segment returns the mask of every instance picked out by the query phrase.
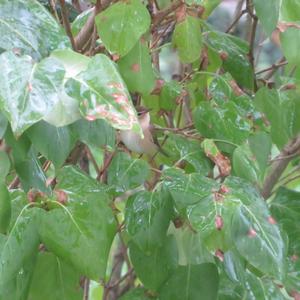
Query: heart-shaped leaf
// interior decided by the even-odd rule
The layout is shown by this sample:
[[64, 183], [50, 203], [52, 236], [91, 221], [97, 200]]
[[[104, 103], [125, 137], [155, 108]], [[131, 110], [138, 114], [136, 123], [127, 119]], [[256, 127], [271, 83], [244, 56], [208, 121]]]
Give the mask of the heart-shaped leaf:
[[59, 183], [57, 189], [65, 195], [67, 206], [63, 206], [55, 204], [59, 207], [42, 214], [39, 229], [41, 239], [48, 249], [67, 262], [71, 263], [78, 271], [92, 279], [96, 280], [104, 277], [109, 252], [116, 230], [116, 226], [115, 219], [109, 206], [109, 200], [102, 187], [98, 186], [97, 182], [71, 167], [65, 167], [58, 175], [57, 179]]
[[115, 64], [105, 55], [100, 54], [93, 57], [88, 64], [88, 68], [77, 76], [68, 80], [66, 84], [66, 90], [69, 95], [74, 98], [77, 99], [80, 104], [80, 111], [87, 120], [91, 121], [97, 119], [104, 119], [114, 127], [118, 129], [132, 129], [140, 133], [140, 126], [128, 92], [124, 82], [117, 69]]

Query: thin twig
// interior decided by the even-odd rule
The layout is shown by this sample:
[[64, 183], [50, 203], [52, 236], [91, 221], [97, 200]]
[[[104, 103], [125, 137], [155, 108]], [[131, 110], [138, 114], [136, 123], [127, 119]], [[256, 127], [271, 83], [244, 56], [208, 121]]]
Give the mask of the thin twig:
[[72, 33], [70, 24], [69, 19], [68, 13], [65, 4], [65, 0], [60, 0], [61, 12], [63, 23], [65, 30], [69, 38], [72, 45], [73, 50], [77, 50], [74, 38]]
[[275, 70], [275, 71], [279, 68], [288, 64], [288, 63], [285, 59], [284, 61], [277, 63], [271, 65], [271, 66], [264, 69], [260, 70], [255, 73], [257, 75], [270, 71]]
[[241, 11], [240, 12], [232, 23], [225, 32], [228, 33], [232, 30], [239, 21], [244, 14], [248, 12], [247, 11], [246, 9]]

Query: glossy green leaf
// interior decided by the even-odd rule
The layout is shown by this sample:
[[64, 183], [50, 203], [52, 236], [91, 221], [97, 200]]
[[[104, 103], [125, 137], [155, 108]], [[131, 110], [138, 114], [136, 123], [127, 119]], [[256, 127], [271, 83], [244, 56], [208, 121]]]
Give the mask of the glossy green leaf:
[[271, 207], [271, 211], [275, 219], [283, 228], [287, 234], [289, 239], [289, 251], [293, 254], [295, 253], [300, 254], [300, 227], [298, 222], [300, 215], [300, 193], [283, 187], [281, 187], [276, 194], [275, 198], [272, 200]]
[[193, 114], [196, 128], [202, 135], [208, 138], [214, 139], [218, 139], [227, 141], [239, 144], [246, 140], [250, 132], [251, 126], [250, 122], [245, 118], [242, 117], [237, 107], [233, 102], [229, 102], [225, 103], [221, 106], [216, 106], [211, 103], [207, 102], [202, 102], [196, 109]]
[[207, 39], [208, 44], [214, 49], [220, 53], [224, 53], [226, 57], [223, 61], [223, 66], [225, 71], [229, 72], [233, 77], [240, 85], [250, 89], [254, 88], [253, 87], [253, 70], [250, 63], [248, 59], [248, 45], [242, 40], [230, 35], [213, 31], [215, 32], [209, 32]]
[[155, 83], [155, 77], [154, 70], [152, 66], [151, 57], [149, 53], [149, 49], [147, 45], [147, 42], [141, 39], [127, 55], [122, 58], [118, 61], [119, 70], [130, 92], [138, 92], [142, 94], [149, 94], [153, 90]]
[[200, 295], [202, 300], [216, 300], [217, 298], [219, 278], [217, 269], [215, 265], [211, 263], [203, 263], [205, 264], [183, 266], [179, 266], [173, 273], [171, 277], [162, 288], [160, 296], [160, 300], [198, 300]]
[[191, 16], [187, 16], [182, 22], [176, 24], [172, 39], [173, 46], [178, 50], [180, 60], [185, 63], [189, 63], [193, 62], [199, 58], [201, 53], [202, 45], [202, 35], [201, 30], [200, 23], [199, 19]]
[[172, 215], [172, 201], [168, 193], [164, 192], [145, 192], [140, 192], [130, 198], [127, 202], [125, 213], [125, 221], [127, 232], [130, 238], [146, 255], [150, 255], [154, 249], [163, 245]]
[[83, 291], [80, 285], [80, 274], [69, 265], [51, 253], [46, 252], [42, 252], [38, 254], [37, 260], [32, 279], [30, 287], [29, 296], [29, 300], [38, 300], [42, 299], [49, 300], [65, 300], [69, 299], [76, 300], [81, 300], [83, 296]]
[[300, 39], [300, 28], [290, 27], [285, 30], [285, 31], [280, 33], [280, 39], [281, 45], [283, 52], [289, 63], [295, 65], [299, 65], [300, 63], [298, 52], [300, 45], [299, 39]]
[[0, 55], [0, 67], [2, 71], [2, 76], [3, 80], [0, 85], [0, 102], [3, 108], [4, 113], [10, 122], [13, 131], [16, 136], [20, 135], [29, 127], [43, 118], [45, 114], [51, 111], [53, 107], [59, 100], [57, 90], [61, 88], [65, 72], [63, 66], [56, 60], [52, 58], [46, 58], [36, 65], [29, 56], [24, 56], [20, 57], [16, 56], [11, 52], [7, 52]]
[[212, 164], [208, 158], [207, 158], [202, 149], [199, 142], [194, 140], [190, 140], [185, 137], [170, 133], [165, 147], [167, 152], [172, 154], [172, 158], [175, 158], [174, 154], [178, 154], [178, 160], [185, 161], [189, 163], [193, 167], [189, 168], [187, 166], [186, 170], [192, 169], [192, 172], [197, 172], [203, 175], [207, 176], [212, 170]]
[[102, 120], [89, 121], [82, 119], [71, 125], [71, 127], [74, 132], [74, 134], [78, 135], [79, 140], [83, 142], [88, 145], [96, 147], [102, 147], [106, 146], [114, 148], [115, 144], [115, 131], [106, 121]]
[[27, 272], [25, 265], [31, 262], [31, 261], [37, 253], [39, 241], [39, 238], [37, 230], [37, 219], [39, 216], [40, 210], [33, 208], [29, 209], [28, 207], [22, 210], [10, 232], [5, 239], [0, 250], [0, 299], [7, 299], [5, 296], [9, 290], [7, 287], [16, 284], [22, 275], [23, 272]]
[[264, 1], [258, 0], [254, 0], [254, 5], [256, 13], [260, 22], [261, 22], [262, 26], [266, 33], [270, 36], [273, 31], [276, 27], [278, 22], [279, 17], [280, 5], [281, 5], [280, 0], [268, 0]]
[[130, 257], [135, 271], [138, 277], [146, 288], [157, 291], [162, 284], [170, 277], [172, 273], [176, 268], [178, 263], [177, 258], [177, 249], [175, 240], [170, 236], [166, 238], [166, 239], [161, 247], [157, 247], [152, 250], [151, 253], [145, 254], [138, 246], [133, 243], [129, 244]]
[[5, 179], [5, 178], [9, 172], [11, 164], [10, 165], [10, 160], [6, 152], [2, 151], [0, 151], [0, 181], [4, 181]]
[[87, 120], [92, 121], [96, 119], [103, 119], [117, 129], [132, 129], [138, 132], [140, 129], [136, 113], [131, 102], [130, 96], [127, 90], [124, 82], [115, 65], [107, 56], [100, 54], [93, 57], [90, 61], [87, 69], [78, 75], [68, 80], [66, 84], [66, 90], [68, 94], [78, 100], [80, 104], [80, 111]]
[[240, 254], [258, 269], [265, 273], [270, 274], [281, 280], [284, 275], [284, 265], [285, 247], [278, 226], [273, 222], [267, 209], [262, 199], [260, 199], [249, 205], [245, 205], [243, 204], [236, 208], [232, 221], [232, 227], [231, 232], [234, 243]]
[[30, 139], [32, 143], [34, 148], [43, 155], [54, 164], [55, 167], [60, 167], [65, 161], [74, 146], [75, 146], [76, 140], [71, 131], [69, 127], [55, 127], [41, 120], [40, 122], [32, 126], [27, 132], [27, 134]]
[[127, 54], [135, 45], [139, 39], [150, 27], [151, 19], [148, 11], [144, 5], [138, 0], [132, 0], [129, 2], [121, 2], [115, 3], [95, 17], [95, 21], [99, 35], [106, 48], [111, 52], [123, 56]]
[[193, 204], [194, 204], [211, 195], [214, 189], [218, 190], [218, 183], [212, 180], [197, 173], [189, 174], [185, 174], [182, 170], [173, 168], [174, 169], [169, 169], [164, 172], [164, 184], [170, 192], [177, 206], [181, 209]]
[[21, 49], [23, 51], [28, 54], [33, 54], [39, 58], [47, 56], [52, 49], [69, 47], [70, 43], [62, 28], [51, 15], [38, 1], [32, 0], [16, 0], [12, 1], [8, 0], [0, 0], [0, 49], [11, 50]]
[[[67, 262], [72, 264], [80, 273], [85, 275], [92, 279], [104, 278], [109, 251], [116, 231], [116, 223], [111, 209], [109, 206], [109, 200], [102, 187], [97, 185], [96, 181], [71, 167], [66, 167], [59, 173], [57, 178], [58, 184], [56, 188], [66, 193], [67, 199], [67, 205], [63, 207], [57, 204], [55, 209], [45, 212], [41, 216], [41, 221], [39, 227], [39, 231], [41, 239], [45, 246], [57, 256]], [[76, 185], [79, 180], [80, 184]]]
[[284, 21], [292, 21], [290, 22], [296, 21], [300, 21], [300, 2], [297, 0], [283, 0], [281, 4], [281, 19]]
[[116, 192], [125, 192], [131, 189], [133, 189], [143, 184], [146, 180], [150, 172], [149, 167], [146, 161], [139, 159], [132, 159], [130, 155], [126, 153], [122, 152], [118, 152], [114, 157], [108, 169], [107, 179], [108, 185], [116, 190]]

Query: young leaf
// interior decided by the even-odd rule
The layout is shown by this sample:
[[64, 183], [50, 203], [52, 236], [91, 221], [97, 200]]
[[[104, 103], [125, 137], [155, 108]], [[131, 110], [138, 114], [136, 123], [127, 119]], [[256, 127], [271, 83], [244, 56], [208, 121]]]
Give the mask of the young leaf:
[[179, 53], [180, 60], [185, 63], [192, 63], [200, 57], [202, 45], [202, 35], [201, 30], [200, 23], [199, 19], [195, 18], [196, 17], [187, 16], [184, 21], [180, 22], [181, 23], [176, 24], [172, 40], [173, 45], [176, 47]]
[[96, 16], [95, 20], [99, 36], [107, 49], [112, 53], [122, 56], [126, 55], [134, 46], [142, 35], [149, 29], [151, 21], [149, 13], [145, 6], [138, 0], [132, 0], [128, 2], [118, 2], [113, 4], [108, 8]]

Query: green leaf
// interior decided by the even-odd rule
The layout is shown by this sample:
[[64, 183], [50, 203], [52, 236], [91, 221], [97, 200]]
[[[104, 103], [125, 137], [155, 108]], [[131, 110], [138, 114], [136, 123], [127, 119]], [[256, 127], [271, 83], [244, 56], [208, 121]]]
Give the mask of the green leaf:
[[69, 299], [76, 300], [81, 300], [83, 296], [83, 291], [80, 286], [80, 274], [69, 265], [51, 253], [43, 252], [38, 254], [37, 260], [33, 275], [32, 281], [30, 286], [29, 297], [30, 300], [38, 300], [42, 299], [47, 300], [65, 300]]
[[57, 91], [61, 88], [65, 72], [63, 66], [56, 60], [52, 58], [47, 58], [43, 60], [38, 64], [34, 64], [32, 60], [29, 56], [24, 56], [20, 57], [16, 56], [11, 52], [7, 52], [0, 55], [0, 67], [2, 71], [2, 76], [3, 80], [0, 85], [0, 104], [2, 105], [4, 113], [10, 122], [15, 135], [19, 136], [29, 127], [43, 118], [45, 114], [51, 111], [53, 107], [59, 100]]
[[201, 30], [200, 23], [199, 19], [191, 16], [187, 16], [181, 23], [176, 24], [172, 39], [173, 45], [177, 48], [179, 55], [180, 60], [185, 63], [192, 63], [200, 57], [202, 46], [202, 35]]
[[145, 192], [140, 192], [130, 198], [127, 202], [125, 213], [125, 221], [127, 232], [130, 238], [146, 255], [150, 255], [154, 249], [163, 245], [172, 215], [172, 201], [168, 193], [164, 192]]
[[181, 85], [176, 81], [172, 80], [173, 81], [165, 82], [160, 93], [159, 100], [159, 104], [162, 109], [169, 110], [174, 110], [176, 107], [176, 100], [178, 96], [180, 96], [182, 89]]
[[1, 233], [5, 234], [7, 231], [10, 223], [11, 217], [11, 202], [10, 195], [6, 186], [5, 183], [1, 182], [0, 183], [0, 233]]
[[132, 129], [139, 133], [140, 129], [137, 117], [128, 92], [124, 83], [114, 63], [106, 56], [102, 54], [100, 54], [93, 57], [90, 61], [87, 69], [78, 75], [68, 80], [66, 84], [66, 90], [68, 94], [78, 100], [80, 104], [80, 111], [87, 120], [92, 121], [96, 119], [104, 119], [115, 128], [120, 129]]
[[300, 63], [298, 52], [300, 45], [299, 39], [300, 39], [300, 28], [290, 27], [285, 30], [285, 31], [280, 33], [280, 39], [281, 45], [283, 52], [289, 63], [290, 64], [295, 65], [299, 65]]
[[201, 294], [201, 300], [216, 300], [218, 291], [218, 281], [219, 283], [218, 273], [217, 269], [215, 265], [211, 263], [203, 263], [205, 264], [183, 266], [179, 266], [173, 273], [173, 274], [163, 287], [161, 291], [160, 298], [162, 300], [198, 300]]
[[277, 146], [281, 148], [287, 143], [289, 139], [293, 134], [290, 130], [291, 126], [291, 119], [293, 116], [292, 112], [294, 107], [290, 107], [287, 103], [282, 103], [279, 96], [278, 92], [275, 90], [270, 90], [266, 88], [262, 88], [256, 93], [254, 102], [257, 109], [264, 113], [270, 122], [271, 124], [271, 136], [273, 141]]
[[135, 288], [133, 289], [132, 289], [128, 292], [123, 295], [120, 299], [121, 300], [155, 300], [158, 298], [148, 295], [147, 296], [147, 292], [145, 289], [141, 288]]
[[[66, 193], [67, 199], [67, 205], [63, 207], [57, 204], [55, 209], [45, 212], [41, 216], [41, 221], [39, 225], [39, 231], [41, 239], [45, 246], [57, 256], [67, 262], [71, 264], [81, 273], [92, 279], [97, 280], [104, 277], [109, 253], [112, 241], [116, 231], [116, 226], [115, 219], [109, 206], [109, 200], [102, 187], [97, 185], [96, 181], [77, 171], [72, 169], [72, 167], [65, 167], [58, 175], [57, 179], [59, 183], [56, 188]], [[80, 184], [77, 184], [79, 180]]]
[[233, 168], [235, 175], [248, 180], [249, 181], [253, 183], [255, 183], [260, 180], [259, 179], [259, 171], [258, 166], [248, 144], [244, 144], [244, 145], [238, 147], [234, 150], [233, 155], [232, 161], [233, 165]]
[[[233, 241], [239, 253], [255, 267], [264, 273], [272, 275], [280, 280], [284, 275], [284, 267], [285, 247], [278, 226], [273, 221], [263, 199], [259, 198], [257, 200], [249, 204], [243, 203], [236, 207], [233, 217], [230, 231], [232, 236]], [[233, 195], [227, 194], [225, 202], [229, 199], [233, 200], [235, 196], [233, 191]], [[258, 253], [257, 249], [261, 249]]]
[[269, 37], [275, 29], [277, 25], [279, 17], [280, 5], [281, 5], [280, 0], [268, 0], [264, 1], [258, 0], [254, 0], [254, 4], [255, 10], [259, 20], [261, 23], [263, 28]]
[[298, 222], [300, 215], [300, 193], [283, 187], [280, 187], [274, 198], [271, 203], [271, 211], [274, 217], [277, 221], [282, 227], [287, 234], [289, 239], [289, 250], [291, 254], [300, 254], [300, 227]]
[[94, 11], [94, 9], [92, 8], [85, 10], [77, 16], [73, 22], [72, 21], [71, 28], [73, 36], [76, 36], [80, 31], [87, 21], [90, 16]]
[[13, 227], [5, 239], [0, 250], [0, 299], [7, 299], [5, 296], [8, 291], [7, 287], [14, 285], [20, 280], [24, 272], [28, 272], [26, 265], [31, 263], [37, 253], [39, 241], [39, 238], [37, 230], [37, 219], [39, 216], [40, 210], [35, 208], [29, 209], [27, 207], [22, 210], [17, 219]]
[[247, 44], [242, 40], [231, 35], [218, 32], [212, 31], [207, 34], [207, 43], [214, 49], [220, 53], [224, 53], [226, 57], [223, 61], [223, 66], [225, 71], [229, 72], [233, 77], [240, 85], [250, 89], [254, 88], [253, 87], [253, 70], [250, 63], [248, 59], [248, 55], [249, 49]]
[[154, 71], [152, 65], [151, 57], [149, 53], [149, 49], [145, 41], [141, 39], [128, 54], [119, 60], [118, 64], [120, 72], [130, 92], [138, 92], [142, 94], [149, 94], [153, 90], [155, 83], [155, 76]]
[[168, 153], [172, 153], [172, 158], [176, 158], [174, 156], [176, 153], [178, 156], [178, 160], [183, 160], [189, 163], [192, 167], [192, 172], [196, 172], [200, 173], [206, 177], [212, 170], [212, 165], [210, 161], [206, 156], [201, 148], [200, 143], [194, 140], [190, 140], [185, 137], [179, 136], [180, 135], [170, 133], [168, 136], [168, 139], [166, 143], [166, 150]]
[[289, 21], [291, 22], [296, 21], [300, 21], [300, 4], [298, 0], [286, 0], [281, 2], [281, 20], [285, 21]]
[[9, 50], [20, 49], [29, 54], [33, 54], [39, 58], [47, 56], [52, 49], [70, 47], [70, 43], [68, 37], [65, 35], [64, 30], [54, 19], [51, 15], [38, 1], [30, 0], [16, 0], [12, 1], [8, 0], [0, 0], [0, 49]]
[[218, 190], [219, 184], [215, 181], [203, 176], [198, 173], [186, 174], [180, 169], [171, 168], [163, 172], [164, 184], [170, 192], [173, 198], [175, 203], [179, 209], [185, 208], [190, 205], [192, 205], [211, 195], [214, 189]]
[[152, 290], [157, 291], [162, 284], [171, 276], [172, 272], [176, 269], [177, 265], [177, 249], [175, 240], [170, 236], [166, 238], [166, 239], [161, 247], [157, 247], [152, 250], [151, 253], [146, 254], [142, 251], [139, 248], [136, 244], [132, 243], [129, 244], [130, 258], [134, 268], [135, 272], [145, 287]]
[[90, 146], [98, 147], [102, 147], [107, 146], [114, 149], [115, 143], [115, 131], [106, 121], [102, 120], [89, 121], [82, 119], [71, 125], [72, 129], [79, 138], [79, 140]]
[[251, 129], [251, 124], [245, 117], [241, 116], [239, 111], [236, 105], [232, 102], [225, 102], [223, 105], [217, 106], [212, 103], [206, 102], [202, 102], [195, 110], [193, 115], [194, 117], [195, 125], [200, 134], [208, 138], [214, 139], [218, 139], [227, 141], [232, 142], [236, 144], [240, 144], [247, 139]]
[[76, 141], [69, 127], [55, 127], [41, 120], [40, 122], [32, 126], [27, 132], [27, 134], [30, 139], [32, 143], [34, 148], [52, 162], [56, 168], [62, 166], [75, 144]]
[[95, 17], [95, 21], [98, 33], [103, 43], [108, 50], [113, 53], [116, 53], [121, 56], [125, 55], [131, 50], [141, 37], [150, 27], [151, 19], [148, 11], [144, 5], [138, 0], [132, 0], [129, 2], [121, 2], [115, 3]]
[[6, 152], [0, 150], [0, 181], [4, 181], [8, 173], [9, 173], [11, 164], [10, 165], [10, 160]]
[[146, 161], [139, 159], [132, 159], [130, 155], [126, 153], [122, 152], [118, 152], [114, 157], [108, 169], [108, 177], [107, 179], [108, 185], [116, 190], [116, 192], [124, 192], [142, 185], [146, 180], [150, 172], [148, 163]]

